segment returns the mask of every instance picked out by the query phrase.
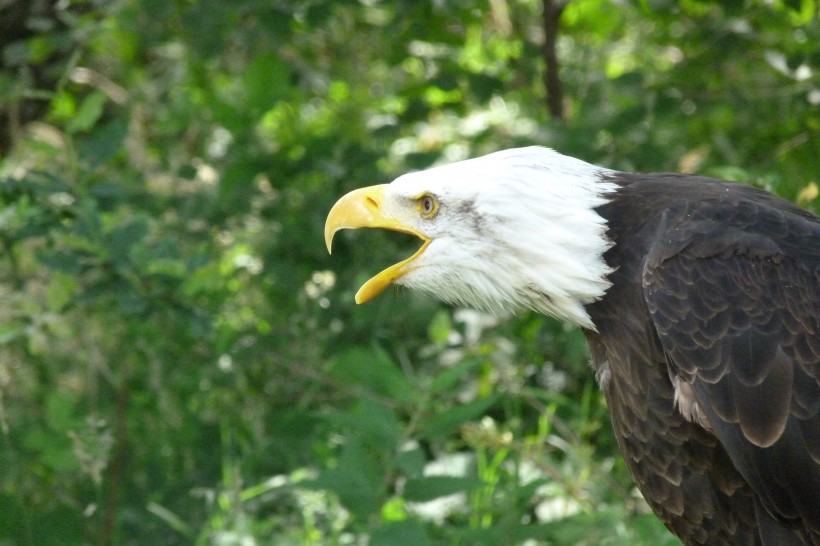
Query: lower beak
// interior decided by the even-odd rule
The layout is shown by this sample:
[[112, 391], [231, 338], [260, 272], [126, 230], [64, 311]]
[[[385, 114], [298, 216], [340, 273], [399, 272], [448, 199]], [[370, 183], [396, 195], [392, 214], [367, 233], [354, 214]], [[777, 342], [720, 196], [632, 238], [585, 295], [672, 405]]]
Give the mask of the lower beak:
[[402, 218], [405, 208], [385, 202], [385, 196], [388, 185], [384, 184], [358, 189], [347, 194], [337, 201], [330, 211], [326, 221], [324, 233], [327, 249], [331, 252], [332, 241], [336, 232], [343, 229], [372, 228], [383, 228], [415, 235], [424, 241], [418, 251], [408, 258], [387, 268], [370, 279], [360, 288], [355, 297], [356, 303], [363, 303], [372, 299], [385, 290], [388, 286], [413, 269], [413, 262], [424, 251], [431, 241], [412, 226], [406, 218]]

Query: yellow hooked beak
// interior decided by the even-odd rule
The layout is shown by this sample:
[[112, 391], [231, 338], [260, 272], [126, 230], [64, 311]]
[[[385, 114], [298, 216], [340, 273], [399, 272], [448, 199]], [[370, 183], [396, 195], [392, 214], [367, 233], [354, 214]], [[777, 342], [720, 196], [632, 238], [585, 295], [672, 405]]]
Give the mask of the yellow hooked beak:
[[425, 241], [420, 249], [408, 258], [387, 268], [370, 279], [360, 288], [355, 297], [355, 301], [359, 304], [369, 301], [385, 290], [388, 286], [413, 269], [412, 262], [424, 251], [431, 241], [412, 226], [408, 219], [403, 219], [402, 214], [405, 209], [401, 207], [385, 206], [385, 191], [388, 185], [384, 184], [358, 189], [347, 194], [337, 201], [330, 211], [326, 221], [324, 233], [327, 248], [330, 253], [332, 241], [336, 232], [343, 229], [354, 229], [363, 227], [376, 228], [383, 228], [414, 235]]

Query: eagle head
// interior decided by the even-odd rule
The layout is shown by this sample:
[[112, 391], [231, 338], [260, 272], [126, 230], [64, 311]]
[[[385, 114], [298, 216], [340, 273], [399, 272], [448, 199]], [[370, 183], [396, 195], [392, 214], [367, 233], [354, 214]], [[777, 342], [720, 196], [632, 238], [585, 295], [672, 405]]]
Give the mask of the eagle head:
[[332, 207], [325, 225], [325, 240], [329, 252], [336, 231], [365, 227], [384, 228], [416, 235], [423, 242], [415, 254], [373, 276], [360, 289], [355, 298], [358, 304], [374, 298], [392, 283], [426, 292], [448, 303], [499, 313], [530, 309], [564, 319], [591, 330], [595, 328], [583, 306], [602, 297], [610, 284], [606, 276], [611, 272], [602, 255], [611, 244], [606, 235], [606, 222], [595, 209], [606, 202], [616, 186], [606, 179], [609, 171], [541, 147], [512, 149], [404, 175], [390, 183], [354, 190], [343, 197]]

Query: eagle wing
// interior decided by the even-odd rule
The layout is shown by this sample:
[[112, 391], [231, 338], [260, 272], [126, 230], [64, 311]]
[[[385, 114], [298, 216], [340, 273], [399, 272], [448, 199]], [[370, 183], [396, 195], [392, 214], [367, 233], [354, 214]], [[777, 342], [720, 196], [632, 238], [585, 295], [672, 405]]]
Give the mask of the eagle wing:
[[762, 506], [780, 522], [798, 529], [820, 543], [820, 221], [808, 213], [778, 200], [765, 201], [758, 198], [729, 203], [694, 203], [680, 209], [666, 211], [644, 265], [642, 282], [646, 303], [665, 354], [670, 375], [682, 414], [714, 433], [737, 468], [759, 497]]

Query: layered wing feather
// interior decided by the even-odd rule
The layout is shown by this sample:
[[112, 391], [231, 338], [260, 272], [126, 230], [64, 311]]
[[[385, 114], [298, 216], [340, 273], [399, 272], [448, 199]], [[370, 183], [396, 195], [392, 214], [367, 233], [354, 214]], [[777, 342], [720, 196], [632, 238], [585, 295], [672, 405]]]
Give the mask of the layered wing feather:
[[820, 544], [820, 225], [817, 218], [776, 201], [748, 199], [733, 203], [712, 202], [692, 204], [666, 212], [643, 271], [643, 292], [665, 354], [672, 383], [680, 386], [688, 416], [715, 434], [740, 472], [760, 498], [760, 503], [771, 516], [811, 542]]

